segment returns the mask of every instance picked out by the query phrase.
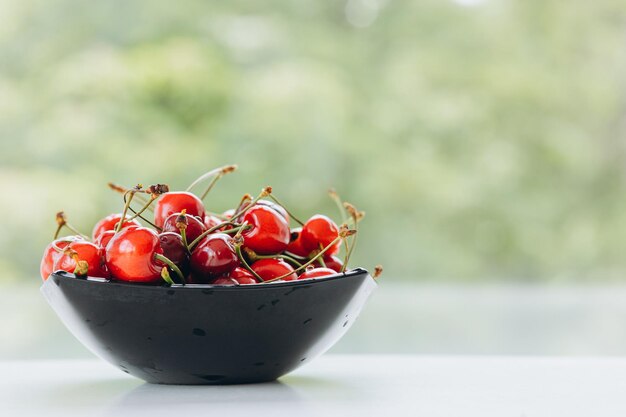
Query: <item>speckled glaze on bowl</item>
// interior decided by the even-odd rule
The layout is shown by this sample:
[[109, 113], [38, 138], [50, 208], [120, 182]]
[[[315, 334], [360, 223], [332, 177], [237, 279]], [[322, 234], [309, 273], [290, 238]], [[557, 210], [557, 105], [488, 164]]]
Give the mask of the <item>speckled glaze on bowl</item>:
[[204, 285], [151, 286], [111, 281], [93, 278], [81, 279], [62, 271], [53, 273], [41, 288], [43, 295], [65, 325], [91, 351], [125, 372], [151, 383], [172, 384], [229, 384], [271, 381], [310, 361], [327, 350], [343, 336], [357, 317], [376, 284], [365, 269], [356, 269], [348, 272], [318, 279], [240, 286], [236, 287]]

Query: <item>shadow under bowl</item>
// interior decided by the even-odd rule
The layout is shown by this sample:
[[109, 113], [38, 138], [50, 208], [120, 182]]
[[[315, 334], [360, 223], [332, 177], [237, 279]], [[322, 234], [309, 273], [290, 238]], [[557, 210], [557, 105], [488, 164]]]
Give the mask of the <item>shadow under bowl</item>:
[[53, 273], [40, 289], [48, 302], [68, 329], [92, 352], [124, 371], [149, 383], [174, 384], [228, 384], [262, 382], [275, 380], [326, 351], [342, 337], [357, 317], [376, 284], [366, 270], [357, 269], [318, 279], [238, 286], [195, 285], [151, 286], [91, 278], [81, 279], [62, 271]]

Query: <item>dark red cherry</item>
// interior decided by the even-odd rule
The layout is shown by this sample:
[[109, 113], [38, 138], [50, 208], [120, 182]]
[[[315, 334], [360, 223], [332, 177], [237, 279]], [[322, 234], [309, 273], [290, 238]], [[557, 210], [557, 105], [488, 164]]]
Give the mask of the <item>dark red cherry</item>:
[[[327, 246], [335, 239], [338, 237], [339, 229], [337, 225], [327, 216], [316, 214], [309, 219], [302, 228], [301, 237], [303, 246], [310, 251], [318, 250]], [[336, 254], [339, 250], [340, 242], [339, 241], [324, 253], [330, 255]]]
[[161, 270], [164, 264], [154, 258], [156, 254], [163, 254], [163, 250], [161, 247], [159, 237], [156, 232], [151, 229], [143, 227], [121, 229], [109, 242], [106, 248], [106, 264], [112, 276], [116, 279], [124, 281], [146, 283], [157, 283], [162, 281], [161, 275]]
[[189, 271], [189, 257], [183, 243], [181, 235], [173, 232], [164, 232], [159, 234], [160, 245], [163, 251], [163, 255], [174, 263], [183, 273], [185, 276]]
[[240, 267], [236, 267], [227, 277], [221, 277], [212, 282], [212, 284], [217, 285], [228, 285], [226, 286], [235, 285], [244, 285], [255, 284], [258, 282], [251, 273], [245, 269]]
[[56, 250], [53, 246], [55, 246], [60, 249], [63, 249], [72, 242], [79, 240], [83, 240], [83, 238], [79, 236], [68, 236], [57, 239], [49, 244], [45, 249], [40, 265], [40, 274], [43, 280], [47, 280], [49, 276], [54, 270], [54, 264], [58, 258], [62, 256], [62, 252]]
[[[197, 238], [201, 234], [206, 231], [206, 227], [203, 222], [201, 222], [198, 217], [186, 215], [187, 222], [187, 226], [185, 231], [187, 240], [189, 244]], [[176, 224], [177, 218], [182, 213], [172, 213], [164, 222], [162, 228], [163, 232], [171, 232], [180, 234], [180, 231]]]
[[336, 273], [333, 269], [320, 267], [318, 268], [314, 268], [307, 270], [299, 276], [299, 279], [303, 279], [316, 278], [333, 275], [337, 274]]
[[[102, 233], [109, 230], [114, 230], [119, 222], [123, 214], [118, 213], [109, 215], [97, 222], [92, 231], [92, 235], [94, 243]], [[129, 221], [128, 220], [123, 223], [122, 228], [127, 227], [131, 225], [141, 226], [137, 220], [134, 219]]]
[[[57, 258], [53, 266], [53, 271], [62, 270], [73, 274], [77, 267], [77, 261], [85, 261], [89, 265], [85, 275], [96, 277], [109, 278], [109, 273], [104, 262], [104, 250], [95, 244], [84, 240], [77, 240], [68, 244], [59, 258]], [[71, 255], [71, 252], [76, 252], [76, 258]]]
[[205, 215], [205, 209], [201, 200], [193, 194], [188, 192], [169, 192], [162, 195], [156, 202], [154, 209], [154, 221], [156, 226], [162, 227], [167, 217], [175, 213], [179, 213], [186, 209], [187, 216], [196, 216], [203, 219]]
[[193, 250], [190, 259], [190, 265], [193, 276], [194, 283], [209, 283], [215, 278], [229, 273], [239, 265], [239, 261], [233, 245], [232, 238], [228, 235], [221, 233], [215, 233], [207, 236], [200, 241]]
[[298, 256], [303, 257], [308, 257], [310, 251], [304, 248], [302, 243], [302, 239], [300, 238], [302, 229], [303, 228], [299, 227], [291, 230], [290, 241], [286, 249], [286, 251]]
[[255, 262], [250, 267], [265, 281], [273, 279], [288, 274], [288, 275], [280, 279], [285, 281], [289, 281], [298, 279], [293, 267], [283, 260], [272, 258], [270, 259], [262, 259]]
[[263, 205], [255, 205], [244, 214], [242, 221], [253, 227], [242, 233], [244, 240], [244, 246], [249, 248], [258, 254], [275, 254], [284, 251], [289, 243], [290, 239], [290, 233], [289, 226], [285, 218], [275, 210]]

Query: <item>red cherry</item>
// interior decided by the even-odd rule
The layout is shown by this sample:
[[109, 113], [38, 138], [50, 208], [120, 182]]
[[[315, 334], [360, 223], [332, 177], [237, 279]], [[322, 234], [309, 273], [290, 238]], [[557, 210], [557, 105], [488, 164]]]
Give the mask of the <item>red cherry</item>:
[[337, 273], [333, 269], [320, 267], [318, 268], [313, 268], [306, 271], [299, 276], [299, 279], [305, 279], [322, 277], [327, 276], [334, 275]]
[[286, 249], [286, 251], [298, 256], [304, 257], [308, 257], [310, 251], [304, 248], [302, 243], [302, 239], [300, 238], [302, 229], [303, 228], [299, 227], [291, 230], [290, 241]]
[[[206, 230], [204, 223], [194, 216], [186, 215], [187, 223], [187, 227], [185, 231], [188, 244], [190, 243]], [[162, 228], [163, 232], [172, 232], [180, 234], [180, 231], [176, 224], [177, 217], [182, 213], [172, 213], [164, 222]]]
[[60, 249], [63, 249], [67, 246], [73, 241], [83, 240], [83, 238], [79, 236], [68, 236], [57, 239], [49, 244], [45, 249], [41, 262], [40, 267], [40, 274], [43, 280], [47, 280], [49, 276], [54, 270], [54, 264], [58, 258], [62, 256], [62, 252], [57, 251], [53, 246], [53, 245]]
[[179, 234], [172, 232], [165, 232], [160, 234], [159, 235], [160, 245], [163, 251], [163, 255], [173, 262], [185, 275], [189, 272], [189, 257], [183, 243], [182, 238]]
[[258, 282], [251, 273], [245, 269], [240, 267], [236, 267], [227, 277], [221, 277], [216, 280], [211, 284], [218, 285], [237, 285], [235, 284], [244, 285], [255, 284]]
[[232, 217], [235, 213], [235, 209], [229, 209], [225, 211], [221, 214], [227, 219], [231, 219]]
[[104, 249], [107, 245], [108, 243], [115, 234], [116, 232], [113, 230], [106, 230], [99, 234], [97, 238], [94, 240], [94, 244]]
[[290, 239], [290, 235], [289, 226], [285, 218], [275, 210], [263, 205], [256, 205], [247, 211], [243, 217], [243, 221], [248, 223], [252, 228], [242, 233], [244, 240], [244, 245], [259, 254], [273, 254], [282, 252], [286, 249]]
[[251, 272], [244, 268], [240, 267], [236, 267], [229, 275], [229, 277], [237, 281], [241, 284], [248, 284], [257, 283], [256, 279]]
[[[86, 261], [88, 265], [87, 276], [107, 278], [109, 277], [109, 273], [104, 263], [104, 250], [95, 244], [84, 240], [78, 240], [68, 244], [66, 248], [76, 252], [78, 256], [78, 260]], [[77, 266], [77, 262], [70, 254], [63, 252], [60, 257], [57, 258], [53, 266], [53, 270], [61, 270], [73, 273]]]
[[[300, 236], [304, 248], [310, 250], [308, 251], [318, 250], [327, 246], [335, 239], [338, 237], [339, 229], [337, 225], [327, 216], [317, 214], [311, 217], [304, 225]], [[330, 255], [336, 254], [339, 250], [340, 242], [339, 241], [324, 253]]]
[[[323, 260], [326, 267], [331, 269], [335, 271], [336, 272], [340, 272], [343, 266], [343, 262], [336, 256], [324, 256]], [[316, 262], [316, 264], [321, 266], [320, 262]]]
[[278, 213], [283, 217], [284, 217], [287, 222], [289, 222], [289, 216], [286, 210], [280, 205], [272, 201], [262, 199], [257, 201], [256, 205], [260, 205], [268, 207], [274, 210]]
[[270, 280], [282, 276], [291, 272], [292, 273], [282, 278], [285, 281], [289, 281], [298, 279], [293, 267], [283, 260], [281, 259], [269, 258], [271, 259], [261, 259], [253, 263], [250, 267], [265, 281]]
[[169, 192], [162, 195], [156, 202], [154, 209], [154, 221], [156, 226], [162, 227], [167, 217], [175, 213], [180, 213], [185, 208], [187, 216], [196, 216], [203, 219], [205, 215], [205, 209], [201, 200], [193, 194], [188, 192]]
[[[101, 234], [106, 231], [110, 230], [114, 230], [117, 225], [122, 217], [122, 214], [118, 213], [119, 214], [112, 214], [98, 221], [94, 227], [92, 234], [93, 240], [96, 241]], [[137, 220], [134, 219], [129, 221], [128, 220], [123, 223], [122, 228], [127, 227], [131, 225], [141, 226]]]
[[239, 261], [232, 242], [232, 237], [222, 233], [215, 233], [207, 236], [200, 241], [193, 250], [190, 259], [190, 265], [193, 275], [194, 282], [199, 283], [207, 283], [218, 276], [230, 273], [234, 269], [238, 266]]
[[151, 229], [144, 227], [122, 229], [111, 239], [106, 248], [106, 264], [113, 277], [119, 280], [125, 281], [145, 283], [156, 283], [161, 281], [161, 270], [164, 264], [155, 259], [155, 254], [163, 254], [158, 235]]
[[204, 218], [204, 224], [207, 230], [212, 228], [222, 223], [223, 221], [218, 218], [218, 217], [211, 215], [206, 214]]

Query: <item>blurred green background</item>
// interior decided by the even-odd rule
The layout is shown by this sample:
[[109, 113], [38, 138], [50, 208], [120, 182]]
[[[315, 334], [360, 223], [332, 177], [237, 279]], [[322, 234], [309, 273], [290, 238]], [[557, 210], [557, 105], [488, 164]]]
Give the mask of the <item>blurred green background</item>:
[[302, 218], [319, 211], [338, 217], [326, 190], [333, 185], [343, 197], [367, 212], [353, 264], [369, 267], [382, 262], [388, 280], [475, 281], [479, 280], [550, 281], [623, 280], [626, 273], [626, 5], [619, 0], [585, 2], [489, 0], [458, 0], [394, 1], [390, 0], [223, 2], [184, 0], [173, 3], [145, 1], [0, 0], [0, 264], [2, 281], [39, 283], [38, 268], [41, 252], [55, 232], [54, 213], [63, 208], [73, 224], [88, 232], [100, 217], [121, 209], [121, 198], [106, 189], [107, 180], [125, 184], [165, 182], [180, 190], [207, 169], [229, 163], [239, 163], [240, 171], [219, 183], [206, 202], [210, 210], [221, 211], [233, 206], [245, 191], [255, 195], [263, 185], [273, 185], [276, 195]]

